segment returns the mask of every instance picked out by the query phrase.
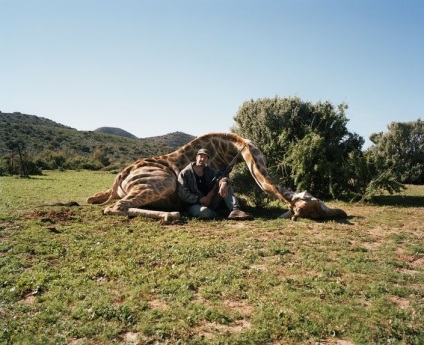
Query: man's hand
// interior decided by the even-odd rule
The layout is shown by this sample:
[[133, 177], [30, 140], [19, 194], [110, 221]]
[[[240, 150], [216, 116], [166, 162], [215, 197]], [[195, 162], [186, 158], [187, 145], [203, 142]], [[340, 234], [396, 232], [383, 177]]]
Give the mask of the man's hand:
[[213, 197], [215, 193], [214, 190], [211, 190], [208, 194], [200, 199], [200, 203], [205, 206], [208, 207], [212, 201]]
[[224, 181], [220, 183], [219, 190], [218, 192], [221, 197], [226, 197], [228, 194], [228, 186], [226, 181]]

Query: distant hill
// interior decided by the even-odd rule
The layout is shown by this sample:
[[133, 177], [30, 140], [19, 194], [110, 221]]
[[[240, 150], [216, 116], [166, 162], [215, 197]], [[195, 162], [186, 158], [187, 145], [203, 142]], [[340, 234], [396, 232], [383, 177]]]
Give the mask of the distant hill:
[[184, 145], [197, 137], [181, 132], [177, 131], [172, 133], [171, 133], [160, 136], [157, 136], [139, 139], [145, 142], [151, 142], [157, 144], [155, 145], [163, 146], [167, 146], [176, 149]]
[[0, 160], [17, 154], [16, 147], [17, 141], [28, 159], [35, 161], [42, 169], [55, 168], [59, 166], [66, 168], [98, 168], [119, 169], [141, 157], [149, 157], [169, 153], [177, 149], [196, 137], [181, 132], [177, 132], [149, 138], [139, 139], [124, 130], [116, 129], [113, 134], [104, 133], [100, 130], [92, 131], [80, 131], [64, 125], [42, 117], [14, 112], [16, 113], [0, 113]]
[[93, 132], [115, 135], [123, 137], [136, 139], [138, 138], [134, 135], [122, 129], [113, 127], [100, 127]]
[[[178, 131], [170, 133], [164, 135], [142, 138], [138, 138], [142, 141], [148, 143], [152, 143], [160, 147], [169, 147], [172, 151], [184, 145], [189, 142], [195, 138], [195, 136], [191, 135]], [[95, 130], [94, 132], [114, 135], [129, 138], [137, 139], [136, 136], [120, 128], [110, 127], [102, 127]]]

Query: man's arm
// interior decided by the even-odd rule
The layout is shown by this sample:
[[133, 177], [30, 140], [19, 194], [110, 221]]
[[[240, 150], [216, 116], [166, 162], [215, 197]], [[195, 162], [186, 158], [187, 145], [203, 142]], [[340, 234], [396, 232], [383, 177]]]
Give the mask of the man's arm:
[[189, 175], [189, 171], [183, 171], [179, 174], [178, 179], [178, 194], [180, 199], [184, 202], [188, 204], [194, 204], [199, 203], [200, 205], [200, 196], [199, 196], [191, 191], [190, 188], [189, 181], [190, 177]]

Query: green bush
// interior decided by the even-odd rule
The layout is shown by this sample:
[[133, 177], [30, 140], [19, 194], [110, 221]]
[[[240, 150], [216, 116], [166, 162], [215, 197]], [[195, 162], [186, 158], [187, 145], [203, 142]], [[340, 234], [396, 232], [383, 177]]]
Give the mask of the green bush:
[[[358, 170], [365, 169], [361, 165], [365, 163], [361, 149], [364, 142], [363, 138], [356, 134], [348, 131], [346, 126], [348, 121], [345, 115], [347, 104], [340, 104], [337, 108], [329, 102], [319, 102], [315, 104], [304, 102], [298, 98], [275, 98], [245, 102], [241, 107], [234, 118], [236, 125], [233, 129], [234, 132], [255, 142], [267, 158], [269, 173], [276, 181], [286, 188], [299, 191], [306, 190], [321, 198], [347, 198], [362, 193], [363, 185], [351, 183], [356, 178], [352, 174], [353, 166], [359, 163]], [[250, 184], [243, 192], [252, 193]], [[243, 174], [239, 172], [234, 179], [241, 179]], [[246, 183], [235, 181], [241, 185]]]

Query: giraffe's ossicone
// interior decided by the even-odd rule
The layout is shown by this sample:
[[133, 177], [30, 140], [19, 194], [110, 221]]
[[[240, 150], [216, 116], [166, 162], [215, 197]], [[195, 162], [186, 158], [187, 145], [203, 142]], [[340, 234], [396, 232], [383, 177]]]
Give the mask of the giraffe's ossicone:
[[258, 147], [249, 140], [230, 133], [209, 133], [197, 138], [170, 154], [146, 158], [141, 158], [121, 171], [117, 176], [111, 188], [106, 191], [97, 193], [86, 200], [90, 204], [106, 204], [115, 201], [113, 205], [107, 206], [103, 213], [108, 214], [134, 215], [138, 214], [154, 218], [177, 219], [182, 206], [178, 197], [178, 176], [180, 172], [186, 165], [195, 160], [196, 153], [201, 148], [207, 148], [211, 153], [210, 161], [213, 168], [217, 170], [231, 161], [236, 154], [245, 146], [241, 153], [240, 161], [244, 160], [256, 182], [263, 191], [287, 204], [290, 209], [280, 217], [295, 219], [299, 217], [317, 219], [347, 217], [346, 213], [342, 210], [329, 208], [320, 200], [306, 192], [300, 193], [295, 193], [275, 184], [268, 174], [265, 157]]

